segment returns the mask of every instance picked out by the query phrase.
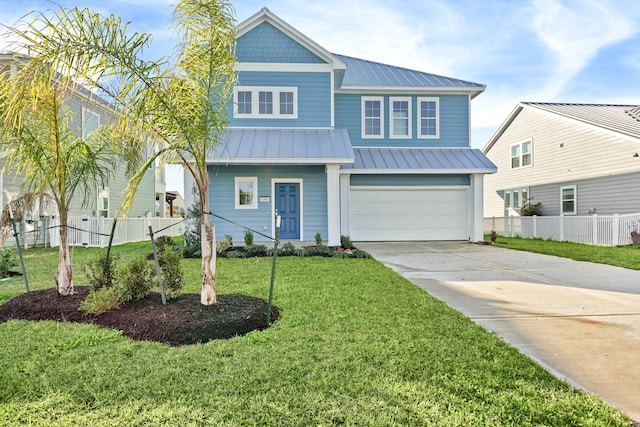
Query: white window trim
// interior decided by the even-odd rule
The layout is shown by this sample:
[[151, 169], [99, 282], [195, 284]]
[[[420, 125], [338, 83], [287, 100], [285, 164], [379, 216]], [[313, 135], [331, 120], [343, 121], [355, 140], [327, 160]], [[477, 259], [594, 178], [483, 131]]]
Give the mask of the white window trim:
[[88, 108], [83, 106], [82, 109], [81, 113], [81, 117], [82, 121], [81, 126], [82, 139], [87, 138], [85, 137], [89, 134], [85, 132], [85, 125], [87, 120], [89, 116], [95, 116], [97, 119], [97, 125], [96, 129], [100, 127], [101, 125], [101, 119], [100, 114]]
[[[298, 87], [266, 86], [235, 86], [233, 97], [233, 112], [234, 118], [248, 118], [271, 119], [298, 119]], [[259, 92], [271, 92], [273, 95], [273, 110], [272, 114], [259, 114]], [[251, 92], [251, 114], [238, 114], [238, 92]], [[280, 92], [293, 92], [293, 114], [280, 114]]]
[[[417, 112], [418, 117], [417, 122], [417, 134], [419, 139], [440, 139], [440, 118], [439, 97], [418, 97], [417, 102]], [[421, 103], [425, 101], [435, 102], [436, 106], [436, 114], [435, 118], [436, 124], [436, 130], [435, 135], [426, 135], [422, 133], [422, 129], [421, 122], [423, 118], [422, 115]]]
[[[106, 212], [105, 217], [109, 218], [110, 202], [110, 192], [108, 187], [101, 188], [99, 186], [97, 189], [96, 216], [98, 217], [102, 216], [100, 212]], [[107, 206], [106, 210], [103, 208], [101, 203], [103, 199], [102, 194], [104, 192], [106, 192]]]
[[[509, 165], [511, 170], [519, 169], [528, 168], [533, 166], [533, 138], [528, 138], [517, 143], [511, 144], [509, 148]], [[523, 154], [522, 145], [528, 142], [530, 143], [530, 150], [529, 152], [531, 160], [529, 165], [523, 166]], [[519, 167], [512, 167], [512, 162], [513, 156], [511, 155], [512, 149], [515, 145], [520, 147], [519, 156]]]
[[[577, 186], [575, 185], [571, 185], [569, 186], [564, 186], [560, 187], [560, 215], [577, 215], [578, 210], [577, 199]], [[572, 212], [563, 212], [563, 201], [564, 203], [563, 195], [563, 191], [566, 189], [572, 189], [574, 197], [573, 198], [573, 206], [574, 208]]]
[[[361, 137], [364, 139], [383, 139], [385, 134], [384, 127], [385, 120], [384, 115], [384, 96], [362, 96], [361, 99]], [[365, 117], [365, 101], [378, 101], [380, 104], [380, 135], [367, 135], [365, 125], [366, 122]]]
[[[244, 177], [236, 176], [235, 179], [234, 191], [235, 193], [234, 197], [235, 201], [235, 209], [258, 209], [258, 179], [256, 176], [250, 177]], [[253, 190], [254, 192], [252, 202], [250, 205], [241, 205], [240, 202], [239, 189], [239, 185], [243, 182], [251, 182], [253, 185]]]
[[[412, 139], [412, 97], [389, 97], [389, 135], [390, 139]], [[396, 101], [404, 101], [408, 103], [408, 118], [407, 116], [408, 134], [406, 135], [394, 135], [394, 126], [393, 103]]]

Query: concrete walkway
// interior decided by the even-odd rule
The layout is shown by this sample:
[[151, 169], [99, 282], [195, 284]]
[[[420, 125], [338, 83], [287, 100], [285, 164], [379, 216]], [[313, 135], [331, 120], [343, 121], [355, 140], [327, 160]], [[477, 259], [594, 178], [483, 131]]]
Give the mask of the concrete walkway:
[[638, 422], [640, 418], [640, 272], [610, 266], [463, 242], [405, 242], [401, 243], [357, 243], [358, 247], [411, 281], [519, 349], [559, 378], [600, 397]]

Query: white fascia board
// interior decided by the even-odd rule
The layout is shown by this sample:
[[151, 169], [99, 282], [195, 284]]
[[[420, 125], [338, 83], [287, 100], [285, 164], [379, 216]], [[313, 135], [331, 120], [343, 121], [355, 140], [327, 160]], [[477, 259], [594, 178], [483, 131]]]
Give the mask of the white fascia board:
[[329, 72], [333, 71], [333, 67], [329, 64], [303, 63], [252, 63], [245, 62], [241, 63], [236, 63], [234, 67], [237, 72], [247, 71], [268, 72]]
[[481, 168], [476, 169], [341, 169], [341, 174], [390, 174], [421, 174], [430, 175], [453, 174], [491, 174], [497, 172], [497, 168]]
[[236, 28], [236, 39], [240, 37], [264, 22], [268, 22], [281, 31], [325, 61], [332, 65], [333, 69], [346, 69], [346, 64], [321, 46], [303, 34], [286, 22], [274, 14], [268, 8], [263, 7], [260, 11], [241, 23]]
[[228, 158], [207, 158], [206, 163], [211, 165], [218, 164], [224, 165], [231, 164], [258, 165], [308, 165], [347, 164], [354, 164], [354, 158], [308, 158], [303, 159], [289, 158], [281, 159], [283, 158], [236, 158], [232, 159]]
[[342, 93], [347, 94], [351, 93], [374, 94], [427, 94], [431, 95], [456, 93], [457, 94], [469, 94], [472, 99], [484, 91], [486, 87], [436, 87], [414, 86], [343, 86], [335, 91], [338, 93]]

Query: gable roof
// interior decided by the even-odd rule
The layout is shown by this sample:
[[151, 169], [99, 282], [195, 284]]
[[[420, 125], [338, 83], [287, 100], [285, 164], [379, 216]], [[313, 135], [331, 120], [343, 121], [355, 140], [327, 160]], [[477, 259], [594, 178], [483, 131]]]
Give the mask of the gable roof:
[[407, 89], [452, 92], [469, 92], [473, 98], [485, 90], [486, 85], [453, 78], [380, 63], [337, 54], [333, 54], [347, 65], [347, 69], [340, 89], [394, 89], [400, 87]]
[[482, 150], [486, 154], [492, 147], [524, 108], [533, 108], [592, 126], [640, 140], [640, 106], [636, 105], [592, 104], [555, 103], [520, 102], [488, 142]]

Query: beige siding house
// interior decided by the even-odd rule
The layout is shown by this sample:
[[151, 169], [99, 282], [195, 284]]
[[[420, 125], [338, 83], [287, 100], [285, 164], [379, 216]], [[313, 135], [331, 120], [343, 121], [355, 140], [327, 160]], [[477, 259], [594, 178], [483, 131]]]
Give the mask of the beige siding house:
[[[120, 167], [115, 171], [115, 175], [104, 188], [90, 188], [91, 195], [88, 203], [83, 206], [80, 190], [71, 207], [70, 217], [96, 217], [100, 216], [112, 218], [116, 216], [124, 197], [124, 192], [129, 181], [124, 167]], [[79, 89], [67, 99], [66, 106], [71, 110], [71, 129], [75, 129], [78, 134], [87, 134], [99, 126], [112, 122], [114, 118], [112, 111], [104, 102]], [[158, 178], [164, 179], [164, 173], [157, 173], [151, 167], [146, 174], [139, 188], [133, 204], [127, 216], [131, 218], [150, 216], [154, 216], [156, 211], [156, 191], [164, 192], [164, 182], [156, 182]], [[5, 169], [3, 160], [0, 156], [0, 206], [5, 207], [10, 199], [17, 197], [21, 195], [22, 176], [17, 176], [10, 170]], [[15, 63], [14, 56], [10, 54], [0, 54], [0, 64], [5, 64]], [[160, 194], [163, 199], [165, 194]]]
[[488, 158], [498, 166], [498, 173], [485, 176], [484, 217], [518, 215], [524, 202], [540, 203], [543, 215], [623, 214], [640, 212], [640, 106], [631, 105], [568, 104], [522, 102], [516, 107], [483, 149]]

